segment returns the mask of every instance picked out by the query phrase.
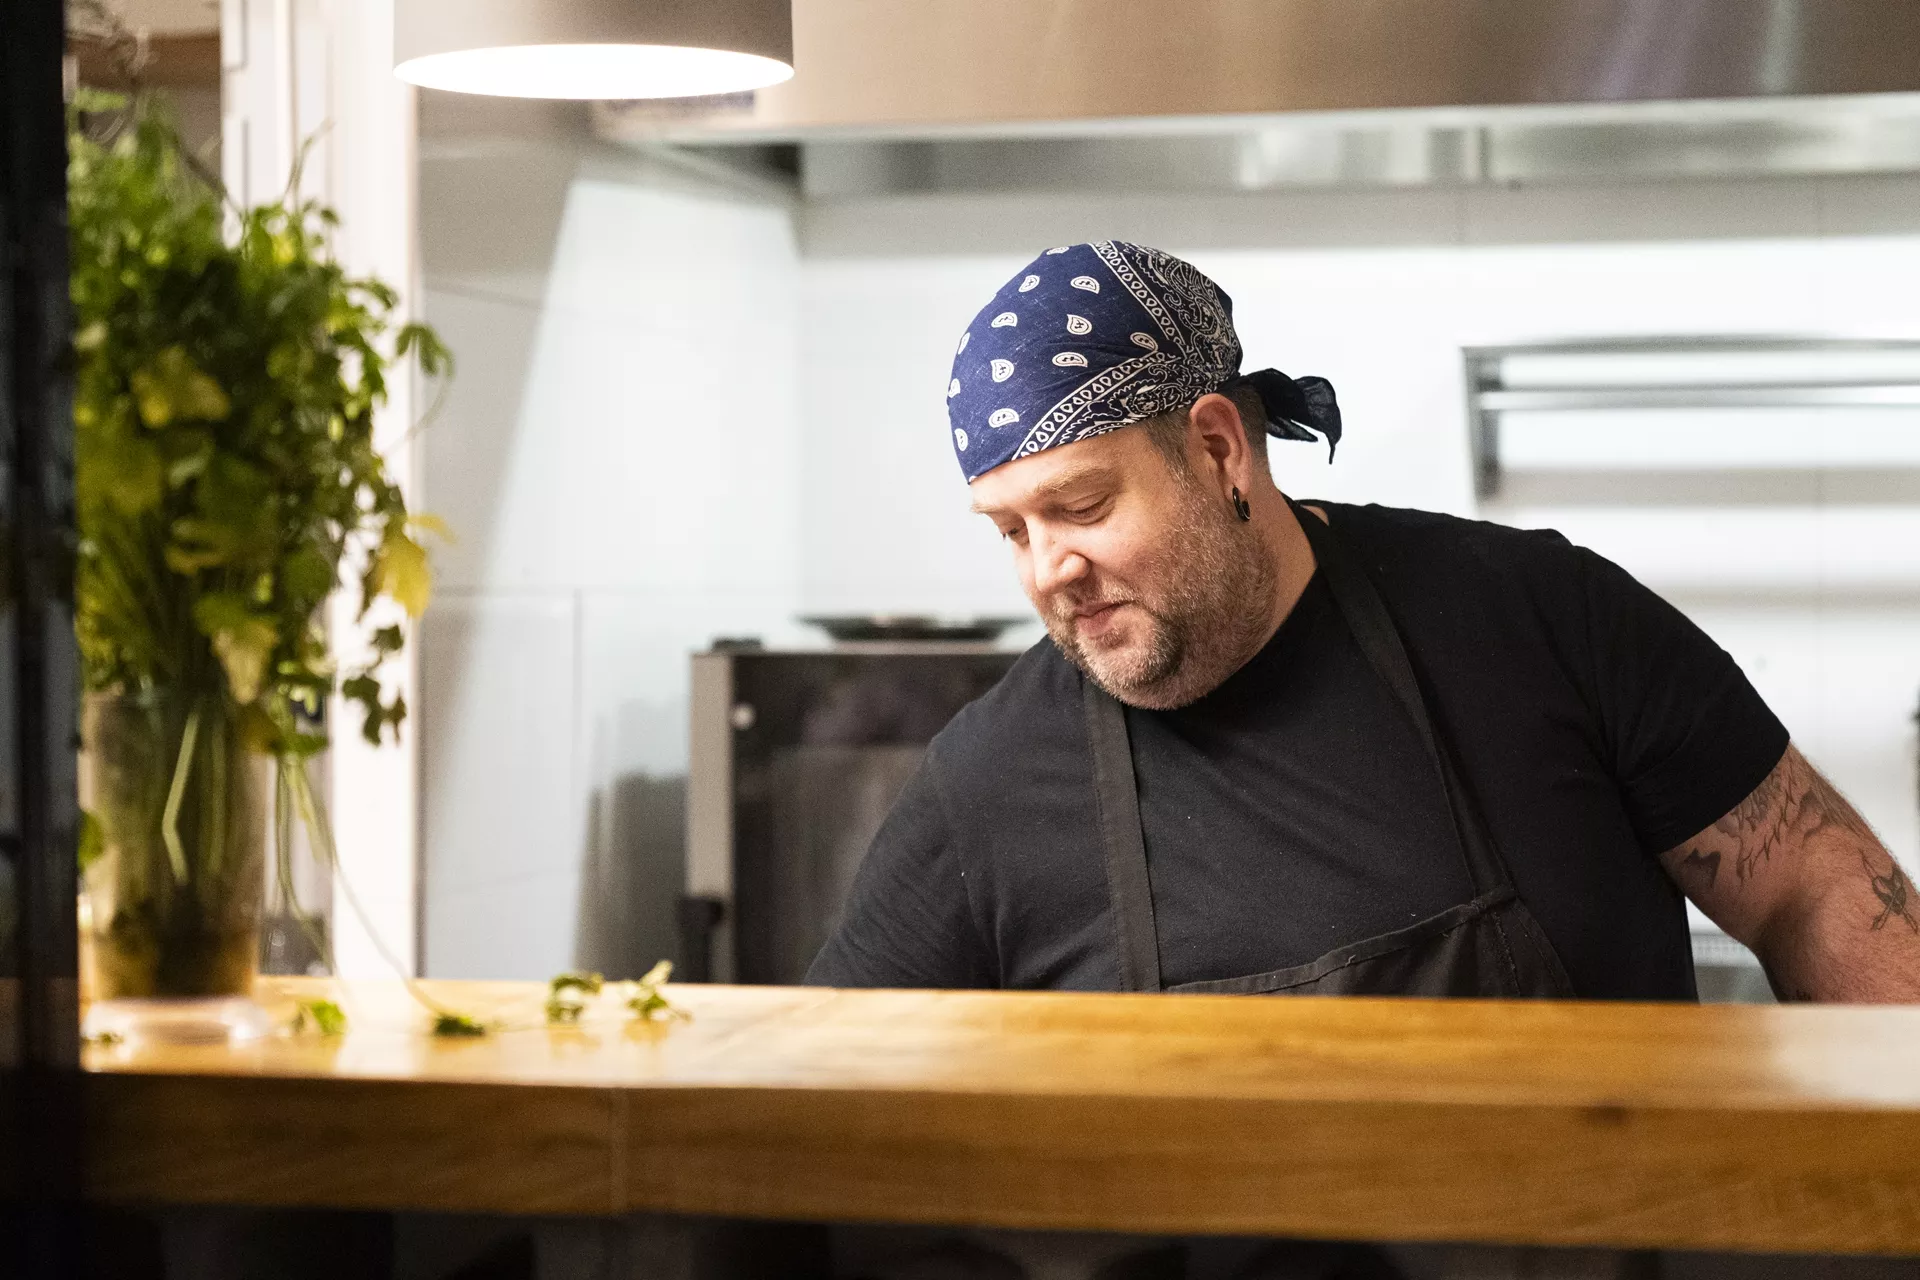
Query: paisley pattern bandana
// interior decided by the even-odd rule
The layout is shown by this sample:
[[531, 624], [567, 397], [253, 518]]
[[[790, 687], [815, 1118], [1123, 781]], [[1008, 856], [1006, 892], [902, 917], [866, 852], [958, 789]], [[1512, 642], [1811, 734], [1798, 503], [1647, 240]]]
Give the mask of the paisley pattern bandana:
[[1098, 241], [1048, 249], [1000, 289], [960, 338], [946, 394], [955, 453], [968, 482], [1003, 463], [1186, 407], [1201, 396], [1241, 383], [1255, 387], [1267, 409], [1267, 431], [1282, 438], [1312, 440], [1316, 431], [1333, 447], [1340, 437], [1340, 416], [1331, 385], [1319, 378], [1292, 379], [1271, 369], [1240, 377], [1241, 348], [1232, 324], [1230, 298], [1194, 266], [1161, 251], [1120, 241]]

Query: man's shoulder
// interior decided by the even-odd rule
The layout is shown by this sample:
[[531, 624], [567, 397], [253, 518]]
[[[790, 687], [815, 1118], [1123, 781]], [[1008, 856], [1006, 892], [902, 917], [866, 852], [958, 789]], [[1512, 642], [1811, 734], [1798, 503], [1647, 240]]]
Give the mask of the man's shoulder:
[[1591, 555], [1554, 529], [1528, 529], [1420, 509], [1307, 501], [1328, 512], [1331, 525], [1376, 565], [1432, 573], [1463, 572], [1502, 577], [1554, 574]]
[[1023, 653], [993, 687], [960, 710], [931, 743], [931, 752], [944, 784], [962, 786], [983, 776], [1003, 778], [1008, 770], [1034, 760], [1043, 749], [1056, 744], [1078, 721], [1082, 676], [1049, 639], [1042, 639]]

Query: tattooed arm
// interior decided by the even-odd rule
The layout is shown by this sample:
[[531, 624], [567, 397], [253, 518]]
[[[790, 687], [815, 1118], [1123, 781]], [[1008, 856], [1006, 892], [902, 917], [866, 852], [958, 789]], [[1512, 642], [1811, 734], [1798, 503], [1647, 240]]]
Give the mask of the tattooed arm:
[[1791, 744], [1780, 762], [1754, 792], [1712, 826], [1661, 856], [1666, 868], [1692, 900], [1723, 929], [1756, 952], [1781, 1000], [1920, 1002], [1920, 891], [1853, 808]]

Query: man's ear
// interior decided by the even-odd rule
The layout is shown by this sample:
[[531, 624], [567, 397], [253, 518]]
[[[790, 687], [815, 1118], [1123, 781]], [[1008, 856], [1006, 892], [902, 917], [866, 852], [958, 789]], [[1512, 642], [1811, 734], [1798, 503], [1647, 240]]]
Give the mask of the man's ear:
[[1206, 473], [1217, 477], [1224, 493], [1228, 488], [1237, 488], [1244, 493], [1252, 493], [1253, 487], [1254, 461], [1237, 406], [1226, 395], [1211, 393], [1196, 400], [1189, 410], [1189, 444], [1206, 466]]

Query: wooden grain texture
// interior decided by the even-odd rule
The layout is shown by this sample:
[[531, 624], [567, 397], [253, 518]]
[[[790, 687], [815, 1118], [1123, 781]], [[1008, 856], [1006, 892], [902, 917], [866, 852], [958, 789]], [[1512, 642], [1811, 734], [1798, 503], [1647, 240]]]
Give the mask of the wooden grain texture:
[[576, 1029], [542, 1027], [536, 986], [430, 983], [438, 997], [498, 1019], [503, 1029], [483, 1041], [432, 1041], [395, 986], [346, 987], [356, 1027], [345, 1039], [281, 1038], [246, 1048], [92, 1049], [92, 1187], [102, 1198], [583, 1213], [637, 1211], [1081, 1229], [1700, 1248], [1920, 1253], [1920, 1009], [1713, 1007], [675, 987], [691, 1021], [630, 1026], [607, 1000]]
[[274, 1077], [208, 1077], [96, 1075], [87, 1092], [89, 1191], [105, 1201], [348, 1207], [534, 1214], [605, 1214], [617, 1205], [610, 1143], [618, 1095], [607, 1089], [525, 1086], [503, 1099], [499, 1085]]

